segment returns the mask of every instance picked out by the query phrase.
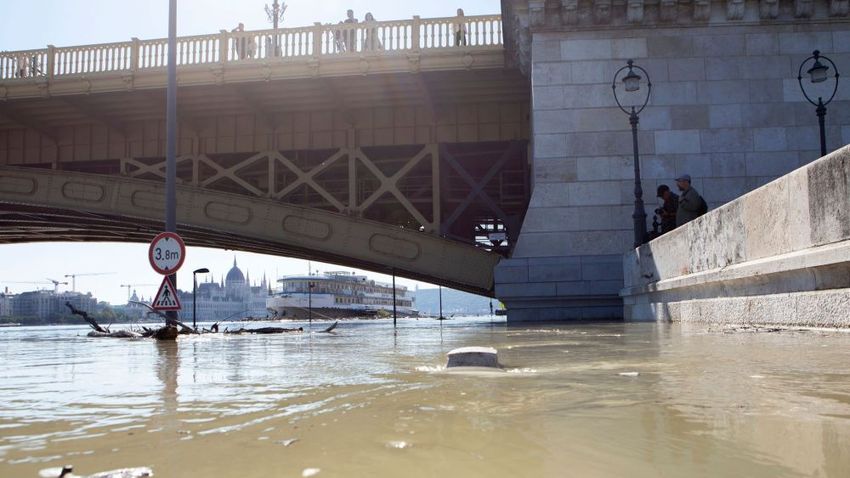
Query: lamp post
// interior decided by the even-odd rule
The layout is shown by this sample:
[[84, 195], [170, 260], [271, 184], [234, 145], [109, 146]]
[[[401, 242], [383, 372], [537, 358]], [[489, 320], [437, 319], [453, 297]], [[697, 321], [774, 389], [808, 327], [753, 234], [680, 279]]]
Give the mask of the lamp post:
[[[826, 105], [830, 103], [836, 94], [837, 90], [839, 75], [837, 67], [833, 61], [827, 57], [820, 54], [819, 50], [815, 50], [812, 55], [803, 61], [800, 65], [798, 72], [798, 82], [806, 100], [816, 107], [816, 112], [818, 119], [820, 136], [821, 156], [826, 156], [826, 149], [825, 124]], [[802, 74], [804, 66], [812, 59], [813, 65], [805, 72], [809, 75], [811, 84], [817, 84], [829, 80], [828, 71], [831, 68], [820, 61], [823, 60], [827, 62], [831, 65], [834, 72], [833, 78], [834, 84], [832, 92], [829, 98], [824, 102], [822, 97], [819, 96], [817, 103], [809, 96], [804, 86]]]
[[395, 268], [392, 271], [392, 284], [393, 292], [392, 290], [393, 300], [393, 321], [394, 329], [397, 325], [397, 317], [396, 294], [396, 281]]
[[444, 320], [444, 318], [442, 310], [442, 285], [438, 286], [439, 296], [439, 313], [438, 320]]
[[[169, 0], [169, 7], [168, 45], [167, 68], [166, 121], [166, 211], [165, 231], [170, 232], [176, 232], [176, 173], [177, 167], [176, 162], [177, 140], [177, 105], [176, 44], [177, 0]], [[177, 318], [177, 311], [167, 311], [166, 316], [166, 326], [176, 326]], [[169, 275], [172, 284], [177, 284], [177, 275], [174, 273]]]
[[[647, 105], [652, 91], [652, 86], [648, 72], [641, 67], [634, 64], [633, 60], [629, 59], [626, 65], [615, 72], [612, 87], [614, 98], [619, 108], [628, 115], [632, 130], [634, 174], [635, 187], [634, 191], [635, 199], [635, 207], [633, 215], [634, 227], [634, 247], [638, 247], [646, 242], [647, 237], [646, 218], [647, 218], [642, 197], [643, 193], [641, 182], [637, 129], [639, 121], [639, 115]], [[634, 71], [639, 70], [646, 78], [647, 87], [646, 96], [639, 108], [635, 106], [624, 107], [617, 94], [617, 86], [618, 78], [622, 75], [622, 82], [626, 92], [630, 93], [639, 92], [642, 77]]]
[[196, 323], [196, 319], [197, 301], [196, 297], [197, 289], [197, 282], [196, 275], [200, 273], [208, 273], [210, 272], [208, 268], [201, 268], [193, 271], [193, 328], [197, 331]]
[[268, 17], [269, 21], [273, 23], [274, 35], [274, 56], [280, 56], [280, 42], [278, 32], [279, 26], [279, 22], [283, 20], [284, 13], [288, 7], [285, 3], [281, 4], [276, 0], [275, 0], [270, 8], [268, 4], [265, 5], [265, 11]]
[[312, 281], [308, 281], [308, 325], [311, 330], [312, 318], [312, 290], [316, 284]]

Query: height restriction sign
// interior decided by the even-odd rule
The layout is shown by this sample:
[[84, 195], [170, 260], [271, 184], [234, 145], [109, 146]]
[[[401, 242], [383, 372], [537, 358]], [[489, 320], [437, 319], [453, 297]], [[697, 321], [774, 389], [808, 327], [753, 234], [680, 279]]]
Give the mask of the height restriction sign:
[[184, 262], [186, 250], [185, 245], [181, 237], [175, 233], [171, 232], [164, 232], [157, 235], [151, 243], [149, 250], [149, 260], [151, 265], [156, 272], [163, 275], [168, 275], [176, 273], [180, 268]]

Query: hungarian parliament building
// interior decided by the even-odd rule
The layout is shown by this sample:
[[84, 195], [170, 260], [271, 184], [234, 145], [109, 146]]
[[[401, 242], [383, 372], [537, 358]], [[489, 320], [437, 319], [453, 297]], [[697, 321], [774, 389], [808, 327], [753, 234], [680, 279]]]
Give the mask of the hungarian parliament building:
[[[237, 320], [249, 317], [263, 318], [267, 316], [266, 301], [270, 294], [270, 285], [265, 276], [257, 284], [251, 284], [250, 273], [246, 276], [238, 267], [235, 257], [233, 265], [222, 281], [199, 283], [197, 287], [197, 321], [206, 321]], [[179, 296], [182, 307], [180, 315], [182, 321], [191, 320], [193, 311], [193, 295], [191, 291], [179, 291]]]

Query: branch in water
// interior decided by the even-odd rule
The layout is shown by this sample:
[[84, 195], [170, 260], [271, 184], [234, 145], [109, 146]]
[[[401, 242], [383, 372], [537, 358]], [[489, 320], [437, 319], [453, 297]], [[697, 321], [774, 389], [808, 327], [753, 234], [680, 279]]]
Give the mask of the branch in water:
[[100, 326], [94, 319], [89, 316], [87, 312], [78, 309], [72, 304], [68, 301], [64, 304], [69, 308], [72, 314], [80, 316], [96, 331], [102, 333], [108, 334], [109, 331]]

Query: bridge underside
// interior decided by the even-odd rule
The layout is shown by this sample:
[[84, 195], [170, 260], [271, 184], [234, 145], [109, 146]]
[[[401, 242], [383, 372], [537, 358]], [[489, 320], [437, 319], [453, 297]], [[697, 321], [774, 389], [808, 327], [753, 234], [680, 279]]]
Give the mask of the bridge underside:
[[[493, 269], [500, 257], [495, 253], [433, 235], [341, 214], [286, 204], [266, 198], [255, 198], [189, 186], [179, 186], [178, 191], [178, 230], [189, 245], [233, 249], [267, 254], [314, 259], [386, 273], [394, 272], [400, 276], [439, 284], [483, 295], [492, 295]], [[162, 183], [144, 180], [31, 168], [1, 168], [0, 173], [0, 243], [51, 241], [90, 241], [147, 242], [162, 229], [164, 190]]]
[[[178, 223], [189, 244], [315, 259], [404, 276], [482, 294], [492, 294], [494, 264], [513, 247], [531, 194], [527, 145], [529, 134], [529, 84], [519, 72], [505, 69], [501, 47], [469, 47], [409, 55], [399, 53], [272, 62], [259, 61], [231, 62], [213, 67], [187, 66], [179, 71], [178, 110]], [[165, 69], [14, 79], [0, 86], [0, 183], [0, 243], [44, 241], [147, 241], [161, 229], [163, 188], [165, 173]]]

